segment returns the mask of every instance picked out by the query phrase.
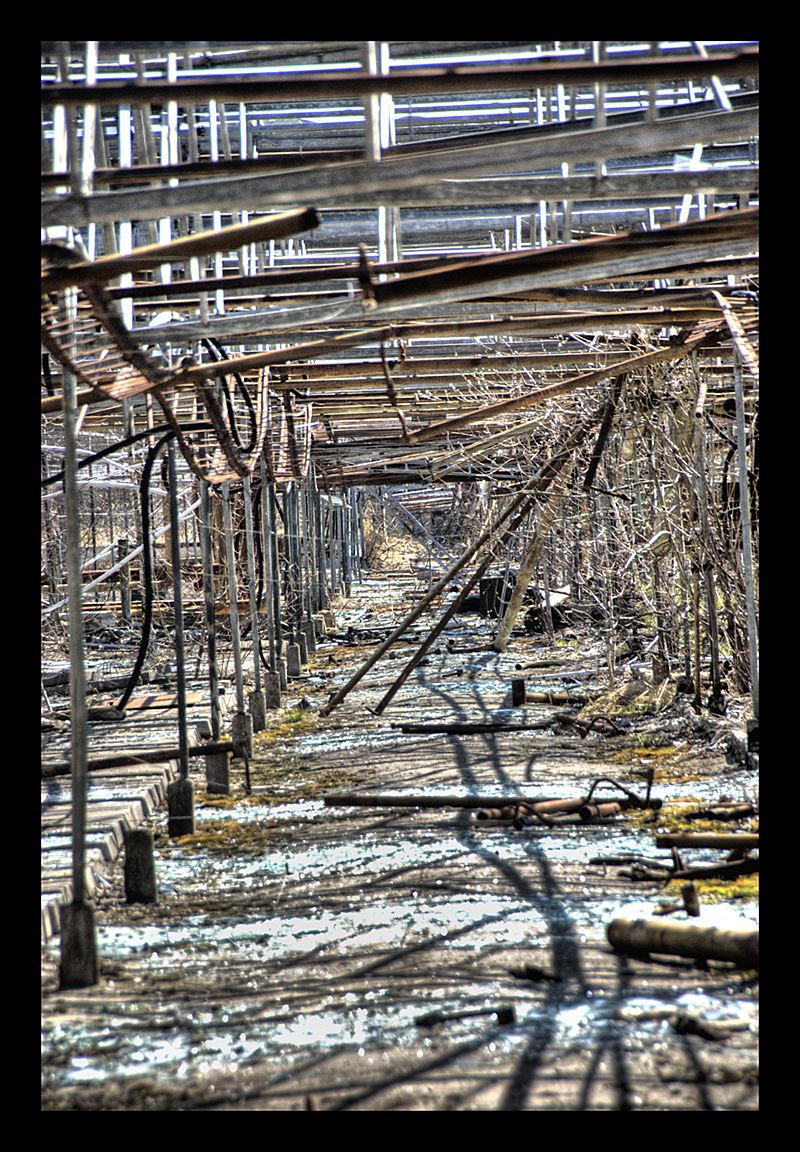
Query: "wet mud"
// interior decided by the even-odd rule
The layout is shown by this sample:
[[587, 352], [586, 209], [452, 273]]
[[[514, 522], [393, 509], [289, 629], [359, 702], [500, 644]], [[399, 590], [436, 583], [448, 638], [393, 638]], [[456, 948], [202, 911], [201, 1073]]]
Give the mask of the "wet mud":
[[[582, 737], [572, 728], [456, 734], [403, 734], [398, 725], [407, 721], [542, 719], [552, 707], [510, 708], [510, 681], [520, 660], [543, 654], [531, 639], [520, 639], [505, 657], [440, 652], [411, 679], [380, 718], [369, 711], [396, 673], [387, 660], [326, 719], [318, 709], [368, 647], [321, 645], [308, 671], [255, 742], [249, 796], [239, 769], [229, 798], [209, 797], [195, 762], [196, 835], [170, 841], [165, 810], [154, 814], [158, 903], [126, 905], [122, 861], [107, 866], [98, 886], [97, 915], [101, 981], [98, 987], [66, 992], [58, 989], [58, 940], [42, 949], [42, 1093], [46, 1110], [755, 1110], [758, 1106], [757, 974], [719, 963], [617, 955], [606, 942], [606, 925], [616, 916], [647, 917], [676, 886], [619, 875], [627, 857], [670, 858], [653, 846], [655, 830], [675, 827], [676, 814], [694, 802], [753, 799], [755, 776], [724, 756], [724, 723], [705, 723], [677, 708], [635, 719], [626, 738]], [[649, 767], [664, 808], [593, 825], [529, 826], [481, 822], [470, 809], [325, 806], [326, 794], [347, 792], [579, 795], [600, 775], [641, 791]], [[702, 924], [754, 928], [758, 922], [757, 886], [750, 884], [699, 886]], [[588, 640], [557, 653], [586, 669]], [[696, 863], [719, 859], [719, 852], [687, 852]]]

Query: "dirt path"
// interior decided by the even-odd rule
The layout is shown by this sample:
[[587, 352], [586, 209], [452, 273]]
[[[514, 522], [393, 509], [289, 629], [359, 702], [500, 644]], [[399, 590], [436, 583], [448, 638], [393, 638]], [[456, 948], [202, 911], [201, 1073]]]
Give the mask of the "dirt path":
[[[198, 835], [189, 841], [168, 842], [162, 813], [155, 821], [160, 893], [156, 906], [126, 906], [120, 867], [110, 871], [98, 906], [102, 983], [82, 992], [58, 992], [55, 949], [43, 949], [43, 1099], [45, 1108], [101, 1110], [754, 1110], [758, 1107], [757, 984], [750, 975], [720, 966], [632, 959], [612, 953], [604, 927], [616, 914], [652, 915], [664, 886], [622, 878], [618, 865], [592, 861], [631, 853], [654, 857], [652, 825], [625, 818], [598, 827], [489, 826], [464, 809], [324, 807], [324, 794], [343, 791], [519, 792], [562, 796], [583, 793], [592, 777], [609, 775], [642, 792], [644, 762], [657, 763], [656, 782], [668, 809], [689, 798], [741, 797], [753, 788], [752, 776], [727, 764], [718, 741], [684, 741], [682, 759], [639, 747], [620, 755], [612, 741], [563, 730], [410, 736], [391, 726], [411, 717], [496, 715], [505, 698], [489, 676], [435, 678], [447, 670], [444, 659], [427, 670], [423, 705], [416, 687], [383, 718], [370, 717], [363, 702], [377, 693], [354, 694], [322, 725], [299, 714], [256, 743], [252, 793], [213, 804], [198, 791]], [[746, 898], [702, 906], [708, 923], [757, 918], [757, 904]], [[320, 688], [311, 680], [302, 686], [313, 716]]]

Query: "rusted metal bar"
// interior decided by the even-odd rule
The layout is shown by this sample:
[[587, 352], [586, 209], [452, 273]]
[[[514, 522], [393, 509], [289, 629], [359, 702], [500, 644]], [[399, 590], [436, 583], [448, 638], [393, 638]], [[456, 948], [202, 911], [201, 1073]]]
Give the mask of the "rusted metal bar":
[[[173, 747], [95, 758], [87, 761], [87, 768], [92, 771], [119, 767], [127, 767], [142, 764], [164, 763], [179, 759], [180, 748]], [[241, 756], [244, 750], [240, 744], [229, 742], [211, 742], [188, 748], [189, 757], [229, 752], [237, 756]], [[41, 769], [42, 778], [69, 774], [71, 767], [71, 761], [59, 761], [42, 764]]]
[[681, 847], [704, 848], [737, 849], [750, 850], [759, 846], [759, 835], [742, 833], [675, 833], [656, 836], [656, 847], [662, 848]]
[[530, 495], [537, 485], [535, 481], [521, 490], [495, 519], [489, 527], [462, 555], [459, 559], [428, 592], [399, 626], [379, 647], [343, 688], [336, 692], [320, 712], [321, 716], [328, 715], [363, 677], [366, 673], [441, 593], [457, 574], [497, 532], [501, 526]]
[[376, 715], [380, 715], [444, 629], [447, 623], [456, 613], [473, 588], [488, 569], [498, 551], [508, 540], [527, 515], [532, 502], [529, 497], [522, 501], [513, 518], [495, 540], [477, 569], [457, 595], [455, 600], [448, 608], [409, 662], [378, 704], [374, 711]]
[[412, 723], [393, 725], [405, 734], [426, 733], [434, 733], [458, 735], [491, 732], [516, 732], [536, 730], [543, 730], [551, 727], [554, 721], [552, 719], [520, 724], [515, 724], [502, 721], [436, 723]]
[[749, 46], [738, 51], [715, 54], [704, 59], [693, 53], [676, 56], [649, 56], [634, 60], [593, 62], [541, 60], [530, 64], [405, 69], [385, 75], [355, 74], [351, 72], [313, 74], [289, 79], [266, 77], [249, 78], [213, 77], [206, 80], [179, 80], [171, 84], [156, 81], [126, 82], [102, 82], [92, 85], [60, 82], [41, 85], [42, 105], [71, 107], [95, 104], [165, 104], [173, 100], [183, 104], [202, 104], [212, 100], [225, 102], [314, 101], [333, 99], [357, 99], [388, 93], [394, 96], [498, 91], [519, 88], [527, 89], [562, 84], [566, 86], [678, 81], [690, 77], [739, 77], [759, 74], [759, 49]]
[[415, 1025], [427, 1028], [441, 1023], [475, 1017], [488, 1016], [494, 1017], [496, 1024], [507, 1024], [515, 1022], [515, 1012], [513, 1006], [498, 1008], [471, 1009], [452, 1013], [431, 1012], [416, 1018]]
[[567, 691], [555, 692], [528, 692], [525, 688], [525, 679], [513, 679], [512, 684], [512, 707], [523, 707], [526, 703], [547, 704], [578, 704], [583, 705], [589, 702], [589, 698], [585, 696], [576, 696]]
[[511, 805], [515, 808], [524, 803], [533, 806], [547, 797], [526, 799], [512, 795], [477, 796], [450, 794], [433, 795], [427, 794], [407, 794], [403, 795], [381, 794], [335, 793], [324, 796], [325, 806], [405, 807], [410, 808], [434, 808], [449, 807], [473, 809], [501, 809]]
[[678, 879], [716, 879], [731, 880], [743, 876], [755, 874], [759, 871], [759, 862], [758, 857], [747, 857], [743, 859], [726, 862], [716, 865], [681, 867], [670, 873], [669, 880]]
[[[654, 124], [644, 121], [618, 123], [599, 129], [577, 120], [575, 129], [562, 124], [522, 141], [518, 137], [486, 146], [472, 145], [434, 155], [390, 160], [379, 164], [355, 163], [259, 177], [181, 181], [179, 186], [103, 193], [80, 197], [64, 196], [42, 202], [41, 226], [69, 225], [81, 226], [115, 220], [146, 219], [203, 212], [293, 206], [299, 202], [339, 206], [344, 198], [363, 204], [370, 196], [379, 203], [403, 205], [406, 190], [425, 185], [438, 197], [443, 179], [461, 180], [484, 175], [488, 167], [497, 175], [583, 162], [593, 156], [611, 159], [674, 151], [696, 143], [739, 141], [758, 134], [758, 109], [746, 107], [729, 113], [713, 112], [661, 118]], [[744, 177], [748, 188], [752, 179]]]
[[604, 803], [585, 804], [579, 810], [579, 815], [582, 822], [589, 822], [595, 819], [609, 817], [621, 814], [624, 810], [626, 805], [622, 802], [618, 801], [612, 801]]
[[291, 212], [276, 214], [247, 225], [237, 225], [216, 231], [206, 231], [165, 244], [142, 246], [125, 255], [107, 255], [90, 262], [82, 262], [46, 269], [41, 276], [41, 289], [43, 293], [86, 284], [106, 282], [133, 271], [223, 251], [231, 251], [249, 244], [281, 238], [318, 227], [321, 221], [314, 207]]
[[648, 365], [668, 360], [686, 357], [706, 343], [717, 340], [720, 330], [700, 324], [682, 343], [617, 362], [603, 369], [583, 374], [553, 385], [546, 386], [522, 396], [495, 403], [466, 414], [432, 424], [411, 434], [409, 438], [414, 445], [435, 439], [479, 421], [484, 422], [520, 409], [537, 404], [585, 387], [589, 387], [617, 374], [622, 368], [626, 373], [635, 372]]
[[587, 492], [591, 490], [597, 469], [612, 423], [618, 401], [626, 378], [626, 374], [621, 374], [614, 382], [612, 394], [607, 403], [603, 418], [596, 442], [592, 452], [583, 484], [583, 491]]
[[607, 940], [616, 951], [676, 955], [702, 960], [730, 961], [744, 968], [759, 968], [758, 931], [730, 930], [692, 925], [676, 924], [669, 921], [617, 918], [607, 926]]

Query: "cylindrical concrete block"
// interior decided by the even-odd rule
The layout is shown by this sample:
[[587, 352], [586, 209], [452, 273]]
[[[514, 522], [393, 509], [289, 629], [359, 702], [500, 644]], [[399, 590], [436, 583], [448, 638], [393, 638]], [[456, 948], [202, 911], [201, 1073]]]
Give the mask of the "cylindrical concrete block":
[[276, 709], [280, 707], [281, 701], [281, 689], [279, 672], [264, 674], [264, 696], [266, 709]]
[[266, 726], [265, 707], [265, 699], [263, 691], [259, 690], [255, 690], [249, 694], [249, 709], [252, 720], [252, 728], [254, 733], [263, 732]]
[[276, 658], [276, 668], [279, 678], [279, 683], [281, 690], [285, 691], [288, 686], [287, 661], [284, 657]]
[[334, 615], [332, 611], [328, 609], [326, 609], [321, 612], [327, 631], [334, 631], [336, 628], [336, 624]]
[[315, 627], [312, 619], [303, 623], [303, 633], [305, 637], [307, 648], [308, 655], [315, 653], [316, 649]]
[[205, 756], [206, 768], [206, 778], [207, 792], [215, 794], [230, 795], [230, 787], [229, 754], [226, 752], [209, 754]]
[[140, 828], [129, 830], [125, 836], [125, 887], [127, 903], [157, 903], [157, 886], [154, 856], [153, 830]]
[[286, 658], [287, 678], [292, 679], [299, 678], [301, 674], [301, 660], [300, 649], [297, 644], [289, 644], [286, 648]]
[[193, 786], [191, 781], [187, 779], [179, 779], [169, 784], [167, 788], [168, 814], [168, 835], [172, 838], [195, 833], [195, 824]]
[[322, 613], [317, 613], [312, 618], [316, 639], [324, 639], [327, 633], [327, 629], [325, 623]]

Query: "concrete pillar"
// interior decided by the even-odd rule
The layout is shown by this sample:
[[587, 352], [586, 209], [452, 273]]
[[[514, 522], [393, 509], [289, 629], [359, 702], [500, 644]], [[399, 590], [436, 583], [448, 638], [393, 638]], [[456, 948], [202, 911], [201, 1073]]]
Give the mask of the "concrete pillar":
[[280, 657], [276, 659], [276, 671], [279, 678], [279, 683], [280, 689], [284, 691], [288, 688], [288, 684], [287, 663], [285, 657]]
[[308, 649], [305, 631], [298, 630], [295, 634], [295, 642], [299, 649], [300, 655], [300, 663], [303, 667], [308, 665]]
[[127, 903], [157, 903], [157, 886], [154, 856], [154, 847], [153, 830], [141, 828], [127, 831], [125, 837], [125, 887]]
[[305, 637], [308, 654], [313, 654], [316, 650], [315, 625], [313, 620], [307, 620], [303, 625], [303, 633]]
[[77, 901], [61, 907], [61, 946], [60, 989], [89, 987], [97, 984], [99, 979], [98, 970], [95, 911], [93, 907], [84, 901]]
[[209, 754], [205, 756], [206, 768], [206, 783], [208, 793], [230, 795], [229, 755], [227, 752]]
[[172, 838], [195, 833], [195, 827], [193, 785], [190, 779], [178, 779], [167, 786], [168, 813], [168, 835]]

